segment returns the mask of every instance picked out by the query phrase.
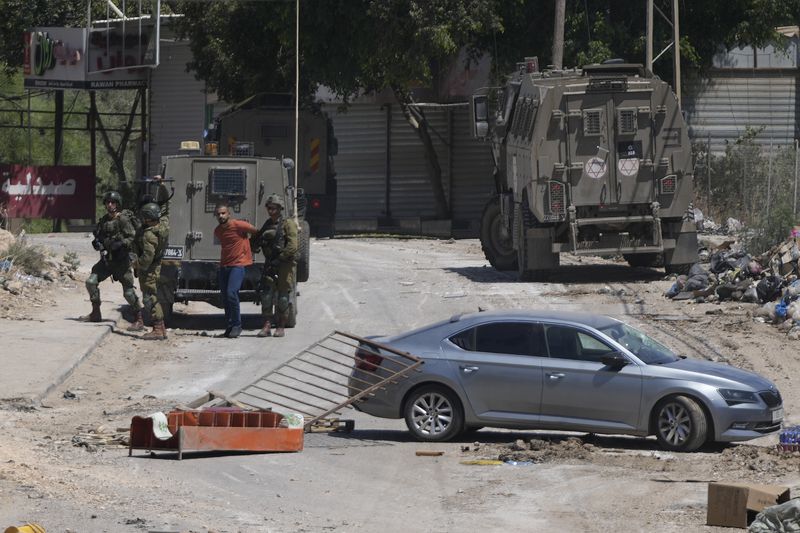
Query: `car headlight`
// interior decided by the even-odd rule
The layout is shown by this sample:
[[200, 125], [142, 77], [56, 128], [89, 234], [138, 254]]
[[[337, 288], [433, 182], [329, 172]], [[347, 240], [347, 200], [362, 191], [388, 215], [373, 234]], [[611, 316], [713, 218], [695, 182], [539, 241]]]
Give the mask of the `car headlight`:
[[718, 389], [718, 391], [729, 406], [745, 403], [758, 403], [759, 401], [757, 394], [753, 392], [730, 389]]

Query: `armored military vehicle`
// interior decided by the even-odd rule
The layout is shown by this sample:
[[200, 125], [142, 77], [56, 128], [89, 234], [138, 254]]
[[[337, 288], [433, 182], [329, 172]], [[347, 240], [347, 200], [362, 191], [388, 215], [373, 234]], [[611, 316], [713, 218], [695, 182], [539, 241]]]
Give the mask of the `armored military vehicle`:
[[[163, 161], [162, 176], [174, 186], [175, 192], [169, 205], [170, 226], [169, 241], [162, 264], [162, 289], [159, 293], [166, 316], [171, 311], [173, 302], [205, 301], [217, 306], [221, 305], [217, 276], [219, 268], [220, 246], [213, 235], [217, 222], [214, 216], [215, 207], [220, 200], [227, 202], [235, 218], [247, 221], [259, 229], [268, 217], [264, 204], [270, 194], [284, 195], [285, 217], [295, 217], [295, 202], [298, 206], [299, 245], [296, 281], [303, 282], [309, 278], [309, 229], [302, 210], [305, 200], [294, 188], [291, 173], [294, 167], [293, 160], [262, 157], [186, 155], [166, 156]], [[259, 284], [264, 256], [254, 253], [254, 264], [246, 268], [245, 277], [240, 296], [241, 301], [259, 302]], [[294, 327], [297, 308], [296, 289], [292, 293], [292, 308], [287, 326]]]
[[[240, 103], [218, 116], [215, 122], [215, 132], [220, 154], [235, 154], [249, 151], [249, 155], [277, 157], [293, 156], [295, 137], [295, 111], [292, 95], [263, 93], [256, 95]], [[300, 109], [299, 124], [297, 169], [298, 187], [303, 189], [307, 201], [306, 218], [310, 225], [312, 235], [319, 237], [333, 237], [337, 195], [337, 185], [333, 157], [339, 151], [331, 120], [317, 107]]]
[[670, 86], [639, 65], [613, 62], [569, 70], [536, 71], [534, 61], [525, 60], [502, 88], [484, 89], [471, 98], [473, 137], [490, 141], [495, 164], [495, 193], [485, 206], [481, 222], [481, 243], [487, 259], [499, 270], [517, 270], [522, 280], [543, 280], [559, 263], [559, 252], [569, 252], [580, 255], [621, 255], [633, 266], [664, 266], [668, 272], [686, 271], [697, 259], [696, 229], [687, 214], [693, 195], [693, 171], [687, 127]]

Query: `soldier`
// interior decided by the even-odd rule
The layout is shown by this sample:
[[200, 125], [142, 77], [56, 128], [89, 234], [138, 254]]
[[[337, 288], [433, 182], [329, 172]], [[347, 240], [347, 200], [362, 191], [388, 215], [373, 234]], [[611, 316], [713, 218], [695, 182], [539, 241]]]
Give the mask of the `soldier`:
[[137, 234], [135, 241], [135, 252], [137, 256], [136, 266], [144, 305], [146, 306], [153, 322], [153, 330], [145, 334], [142, 338], [148, 340], [166, 340], [163, 310], [158, 299], [158, 285], [160, 277], [161, 263], [168, 240], [169, 228], [169, 220], [167, 216], [162, 216], [161, 207], [155, 203], [147, 203], [140, 209], [140, 215], [144, 225]]
[[92, 322], [102, 321], [100, 306], [101, 302], [99, 283], [111, 276], [113, 280], [120, 281], [123, 287], [123, 295], [135, 313], [135, 320], [129, 330], [136, 331], [143, 329], [141, 307], [134, 286], [134, 279], [131, 267], [130, 253], [136, 232], [134, 223], [128, 215], [121, 210], [121, 195], [114, 190], [104, 194], [104, 202], [107, 213], [100, 219], [94, 232], [93, 248], [101, 253], [101, 259], [92, 268], [91, 273], [85, 284], [92, 304], [92, 312], [82, 319]]
[[262, 330], [258, 333], [258, 337], [267, 337], [272, 335], [271, 328], [273, 318], [277, 318], [277, 328], [274, 333], [274, 337], [283, 337], [291, 305], [291, 291], [293, 290], [298, 246], [298, 230], [294, 219], [283, 217], [284, 204], [282, 198], [275, 193], [267, 198], [266, 207], [269, 217], [260, 230], [260, 245], [265, 257], [265, 261], [261, 279], [261, 296], [262, 316], [265, 320]]

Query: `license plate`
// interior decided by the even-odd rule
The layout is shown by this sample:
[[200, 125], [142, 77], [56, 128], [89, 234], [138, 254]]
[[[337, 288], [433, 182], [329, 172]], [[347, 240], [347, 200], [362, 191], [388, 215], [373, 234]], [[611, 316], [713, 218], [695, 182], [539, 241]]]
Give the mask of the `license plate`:
[[783, 408], [778, 408], [780, 409], [773, 410], [771, 414], [772, 414], [772, 423], [780, 421], [784, 418], [784, 412]]
[[170, 245], [165, 248], [164, 253], [164, 259], [182, 259], [184, 256], [184, 246]]

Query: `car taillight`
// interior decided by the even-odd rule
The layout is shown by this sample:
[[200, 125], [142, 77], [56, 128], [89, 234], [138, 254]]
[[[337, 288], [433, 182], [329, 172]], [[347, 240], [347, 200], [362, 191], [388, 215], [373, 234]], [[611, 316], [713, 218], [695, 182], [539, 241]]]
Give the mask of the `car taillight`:
[[319, 209], [321, 206], [321, 201], [318, 199], [316, 198], [311, 201], [311, 207], [314, 209]]
[[357, 369], [366, 371], [373, 372], [379, 367], [383, 359], [380, 355], [360, 349], [357, 350], [355, 355], [356, 361], [355, 366]]

